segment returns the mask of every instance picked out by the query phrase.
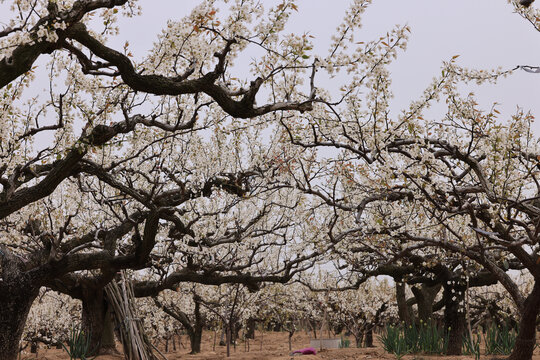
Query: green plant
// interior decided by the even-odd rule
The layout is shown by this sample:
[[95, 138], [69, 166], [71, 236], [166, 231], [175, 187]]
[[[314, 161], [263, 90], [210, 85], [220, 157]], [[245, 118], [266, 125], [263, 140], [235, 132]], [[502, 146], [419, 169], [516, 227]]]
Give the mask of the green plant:
[[464, 336], [463, 345], [463, 354], [468, 355], [474, 355], [475, 359], [475, 360], [479, 360], [480, 358], [480, 346], [481, 338], [479, 334], [476, 334], [476, 339], [473, 335], [472, 337], [468, 334]]
[[400, 327], [395, 327], [388, 324], [385, 330], [382, 335], [379, 336], [379, 339], [383, 345], [384, 350], [387, 352], [395, 355], [397, 359], [400, 359], [409, 352], [407, 341], [405, 335]]
[[70, 334], [67, 341], [67, 348], [63, 343], [63, 347], [70, 357], [70, 360], [76, 359], [87, 360], [87, 357], [90, 353], [90, 341], [91, 337], [90, 334], [85, 334], [83, 330], [79, 329], [71, 329]]
[[341, 337], [341, 341], [339, 345], [340, 348], [349, 348], [350, 346], [350, 340], [348, 339], [344, 339], [342, 335]]
[[418, 332], [418, 336], [417, 347], [420, 352], [431, 354], [445, 354], [447, 347], [449, 338], [447, 332], [441, 329], [431, 322], [425, 323], [421, 321], [420, 326]]
[[492, 325], [488, 328], [485, 336], [485, 340], [486, 354], [491, 355], [507, 355], [511, 353], [514, 347], [517, 335], [516, 330], [505, 323], [501, 326]]
[[409, 352], [414, 353], [418, 352], [418, 341], [419, 333], [415, 323], [413, 323], [407, 327], [406, 325], [403, 325], [403, 334], [408, 351]]
[[387, 326], [383, 335], [379, 337], [386, 351], [395, 355], [401, 357], [405, 354], [412, 353], [441, 354], [445, 354], [448, 346], [448, 334], [443, 330], [438, 328], [435, 324], [427, 323], [421, 321], [418, 327], [414, 324], [407, 326]]
[[404, 327], [404, 334], [408, 348], [411, 353], [442, 354], [446, 353], [448, 342], [448, 334], [431, 322], [423, 322], [421, 319], [418, 327], [414, 324], [409, 325], [408, 327]]

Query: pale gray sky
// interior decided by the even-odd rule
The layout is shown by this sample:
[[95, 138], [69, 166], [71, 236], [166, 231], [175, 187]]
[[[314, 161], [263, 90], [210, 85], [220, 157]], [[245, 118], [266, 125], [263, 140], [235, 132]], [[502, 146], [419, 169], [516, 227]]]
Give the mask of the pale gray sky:
[[[434, 76], [440, 73], [441, 62], [459, 54], [458, 63], [465, 66], [488, 69], [500, 66], [506, 69], [519, 65], [540, 65], [540, 35], [529, 23], [513, 12], [513, 7], [504, 0], [375, 0], [363, 16], [363, 27], [357, 39], [369, 41], [383, 35], [397, 24], [408, 24], [412, 30], [408, 50], [401, 54], [392, 66], [394, 99], [393, 108], [396, 112], [408, 105], [410, 101], [416, 99]], [[127, 39], [136, 57], [141, 59], [151, 47], [154, 40], [168, 19], [181, 19], [197, 4], [200, 0], [140, 0], [143, 10], [142, 16], [120, 21], [121, 34], [112, 43], [120, 49]], [[501, 103], [502, 119], [513, 113], [518, 105], [540, 117], [540, 103], [537, 95], [540, 89], [540, 74], [532, 74], [519, 70], [496, 86], [486, 85], [474, 90], [484, 108], [489, 108], [493, 102]], [[349, 4], [349, 0], [298, 0], [299, 12], [292, 17], [287, 31], [299, 33], [308, 32], [315, 36], [315, 52], [325, 54], [332, 34]], [[5, 23], [9, 20], [3, 17], [1, 10], [9, 5], [9, 0], [0, 5], [0, 22]], [[536, 135], [540, 137], [540, 118], [535, 127]], [[277, 1], [261, 0], [263, 4], [270, 6]], [[46, 59], [40, 59], [38, 63], [45, 63]], [[540, 2], [532, 4], [540, 7]]]
[[[540, 65], [540, 35], [529, 23], [513, 12], [513, 7], [504, 0], [375, 0], [364, 15], [362, 31], [357, 41], [377, 39], [398, 24], [409, 24], [412, 30], [408, 50], [400, 55], [392, 67], [394, 99], [393, 106], [396, 111], [407, 106], [410, 101], [418, 97], [433, 77], [439, 74], [442, 61], [459, 54], [458, 63], [468, 67], [489, 69], [495, 67], [512, 68], [516, 65]], [[122, 21], [118, 44], [122, 44], [128, 39], [139, 57], [151, 47], [155, 37], [169, 18], [178, 19], [188, 13], [198, 0], [140, 0], [143, 10], [143, 16]], [[514, 112], [517, 105], [530, 110], [540, 117], [540, 103], [537, 95], [540, 89], [540, 74], [531, 74], [520, 70], [495, 86], [485, 85], [475, 91], [482, 105], [488, 109], [493, 102], [502, 103], [500, 109], [505, 117]], [[350, 1], [344, 0], [298, 0], [299, 12], [293, 16], [287, 31], [300, 33], [309, 32], [315, 36], [315, 52], [326, 53], [330, 37], [339, 23]], [[540, 118], [536, 126], [536, 134], [540, 137]], [[270, 5], [276, 2], [262, 0]]]

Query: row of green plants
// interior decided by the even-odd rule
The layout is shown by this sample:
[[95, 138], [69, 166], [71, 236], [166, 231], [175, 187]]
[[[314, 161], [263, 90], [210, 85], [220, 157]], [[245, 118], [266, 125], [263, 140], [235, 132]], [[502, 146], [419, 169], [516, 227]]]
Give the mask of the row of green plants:
[[[408, 354], [422, 353], [445, 355], [448, 344], [448, 332], [434, 324], [420, 321], [419, 327], [414, 324], [408, 326], [400, 325], [396, 326], [388, 325], [383, 333], [379, 338], [385, 351], [395, 355], [398, 360]], [[486, 330], [484, 337], [485, 355], [506, 355], [510, 354], [515, 344], [517, 333], [515, 329], [505, 324], [498, 326], [494, 324]], [[62, 345], [72, 360], [77, 359], [87, 360], [90, 353], [90, 335], [79, 329], [72, 329], [66, 345]], [[475, 335], [465, 335], [463, 343], [463, 355], [474, 355], [476, 359], [480, 359], [480, 349], [481, 337], [479, 333]], [[350, 341], [342, 338], [340, 347], [350, 347]]]
[[90, 353], [90, 349], [91, 341], [90, 342], [91, 335], [86, 333], [80, 329], [72, 329], [68, 338], [67, 342], [67, 346], [63, 345], [64, 349], [68, 354], [71, 360], [78, 359], [83, 360], [87, 360]]
[[[385, 351], [394, 355], [399, 359], [408, 354], [414, 354], [418, 353], [429, 354], [437, 354], [441, 355], [445, 354], [448, 346], [448, 332], [432, 323], [428, 323], [420, 322], [419, 326], [413, 324], [409, 326], [399, 325], [398, 326], [388, 325], [383, 333], [379, 338]], [[501, 326], [497, 326], [493, 325], [486, 329], [484, 336], [485, 355], [506, 355], [510, 354], [515, 344], [517, 333], [515, 329], [505, 324]], [[480, 358], [480, 349], [481, 337], [479, 333], [475, 335], [465, 335], [463, 343], [463, 354], [468, 355], [474, 355], [476, 360]]]
[[379, 338], [385, 351], [394, 354], [398, 360], [407, 354], [415, 353], [436, 354], [445, 354], [448, 344], [448, 335], [444, 330], [431, 323], [426, 323], [421, 321], [419, 326], [412, 324], [408, 326], [396, 326], [388, 325], [383, 333]]
[[[487, 328], [484, 336], [485, 354], [488, 355], [509, 355], [514, 347], [517, 336], [517, 332], [514, 328], [507, 325], [508, 324], [498, 325], [493, 324]], [[476, 359], [480, 359], [480, 346], [481, 338], [480, 334], [476, 334], [476, 336], [465, 335], [463, 343], [463, 353], [467, 355], [474, 355]]]
[[505, 324], [501, 326], [492, 325], [489, 329], [488, 327], [485, 338], [486, 354], [501, 355], [509, 355], [514, 348], [517, 336], [517, 330]]

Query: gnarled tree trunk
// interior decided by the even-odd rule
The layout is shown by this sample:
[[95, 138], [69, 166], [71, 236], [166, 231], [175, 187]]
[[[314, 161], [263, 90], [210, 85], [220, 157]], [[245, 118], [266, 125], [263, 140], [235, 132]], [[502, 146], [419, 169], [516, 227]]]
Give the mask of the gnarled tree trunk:
[[189, 334], [190, 338], [191, 354], [195, 354], [200, 353], [201, 349], [202, 335], [202, 326], [199, 327], [194, 329], [195, 330], [194, 332]]
[[19, 352], [19, 346], [22, 335], [30, 308], [39, 291], [39, 287], [38, 282], [25, 272], [23, 261], [9, 253], [8, 249], [0, 248], [0, 356], [0, 360], [16, 360]]
[[519, 331], [514, 349], [508, 360], [528, 360], [532, 359], [533, 352], [536, 341], [536, 322], [540, 308], [540, 282], [536, 280], [532, 291], [527, 298], [524, 304], [519, 325]]
[[464, 293], [465, 289], [461, 287], [455, 287], [445, 286], [444, 292], [445, 308], [444, 313], [445, 327], [445, 331], [448, 332], [448, 345], [446, 355], [461, 355], [462, 351], [463, 339], [466, 328], [465, 311], [460, 311], [459, 304], [464, 298]]
[[38, 289], [30, 289], [30, 291], [23, 286], [0, 286], [0, 360], [13, 360], [17, 359], [19, 349], [19, 345], [29, 311], [33, 301], [36, 297], [38, 293]]
[[396, 297], [398, 309], [398, 315], [401, 321], [407, 326], [412, 325], [411, 316], [407, 303], [406, 296], [405, 288], [405, 284], [401, 282], [396, 282]]
[[191, 354], [195, 354], [199, 353], [201, 349], [202, 333], [206, 320], [204, 316], [201, 312], [201, 298], [195, 293], [193, 297], [195, 303], [194, 312], [194, 322], [192, 323], [187, 314], [177, 309], [174, 309], [162, 303], [156, 298], [154, 298], [155, 304], [167, 314], [171, 316], [176, 320], [180, 322], [187, 332], [190, 339], [191, 350]]
[[106, 300], [104, 291], [102, 287], [96, 288], [89, 286], [85, 286], [82, 290], [82, 328], [85, 333], [90, 335], [90, 347], [91, 355], [95, 355], [114, 352], [116, 351], [112, 321]]
[[82, 329], [87, 336], [90, 335], [90, 349], [91, 355], [97, 355], [101, 347], [101, 338], [104, 326], [104, 320], [106, 312], [106, 307], [104, 302], [103, 289], [97, 290], [89, 288], [83, 288], [82, 305]]
[[365, 337], [364, 346], [369, 348], [370, 347], [374, 347], [373, 340], [373, 327], [370, 327], [366, 332]]
[[432, 318], [433, 310], [433, 304], [436, 297], [441, 287], [440, 283], [432, 287], [422, 284], [420, 288], [416, 287], [410, 287], [415, 297], [417, 303], [418, 311], [418, 315], [419, 319], [426, 323], [430, 322]]
[[194, 297], [195, 307], [194, 311], [195, 315], [195, 322], [188, 332], [190, 337], [191, 350], [191, 354], [198, 354], [201, 350], [201, 345], [203, 328], [205, 323], [205, 317], [201, 314], [200, 305], [200, 298], [195, 295]]

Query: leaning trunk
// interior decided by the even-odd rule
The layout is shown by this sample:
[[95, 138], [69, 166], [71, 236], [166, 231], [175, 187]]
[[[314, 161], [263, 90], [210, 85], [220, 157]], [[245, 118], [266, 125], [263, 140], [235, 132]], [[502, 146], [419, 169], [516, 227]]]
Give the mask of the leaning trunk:
[[38, 293], [38, 289], [26, 288], [24, 284], [10, 284], [9, 286], [0, 286], [0, 360], [16, 360], [19, 352], [19, 346], [22, 335], [30, 308]]
[[39, 291], [38, 281], [33, 279], [21, 270], [24, 266], [18, 259], [13, 256], [5, 249], [0, 249], [0, 360], [16, 360], [18, 356], [20, 342], [30, 308]]
[[288, 339], [289, 351], [292, 351], [292, 338], [295, 332], [295, 329], [293, 328], [289, 330], [288, 331]]
[[531, 293], [527, 298], [524, 304], [523, 310], [521, 314], [521, 319], [519, 325], [519, 330], [514, 349], [508, 360], [528, 360], [532, 359], [533, 352], [536, 342], [536, 322], [540, 308], [540, 282], [536, 281]]

